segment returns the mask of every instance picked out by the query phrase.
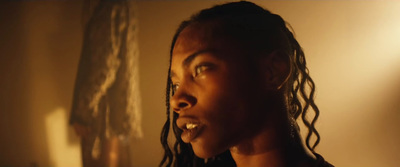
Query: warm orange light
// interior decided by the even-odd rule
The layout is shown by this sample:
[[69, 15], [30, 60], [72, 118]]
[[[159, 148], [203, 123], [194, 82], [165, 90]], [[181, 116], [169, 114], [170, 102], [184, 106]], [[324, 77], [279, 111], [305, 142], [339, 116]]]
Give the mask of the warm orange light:
[[56, 167], [80, 167], [82, 166], [80, 158], [81, 157], [80, 146], [78, 145], [72, 145], [68, 143], [68, 139], [67, 132], [69, 127], [67, 121], [68, 120], [66, 110], [62, 108], [57, 108], [46, 116], [45, 121], [46, 129], [47, 133], [47, 137], [49, 152], [51, 163]]

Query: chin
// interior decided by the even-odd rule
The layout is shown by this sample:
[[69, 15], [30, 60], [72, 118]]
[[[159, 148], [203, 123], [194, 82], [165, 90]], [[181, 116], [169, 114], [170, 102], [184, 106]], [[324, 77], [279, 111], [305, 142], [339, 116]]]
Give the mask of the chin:
[[192, 146], [194, 153], [197, 157], [205, 159], [214, 157], [226, 151], [226, 149], [219, 148], [215, 147], [209, 147], [203, 145], [195, 144], [192, 143]]

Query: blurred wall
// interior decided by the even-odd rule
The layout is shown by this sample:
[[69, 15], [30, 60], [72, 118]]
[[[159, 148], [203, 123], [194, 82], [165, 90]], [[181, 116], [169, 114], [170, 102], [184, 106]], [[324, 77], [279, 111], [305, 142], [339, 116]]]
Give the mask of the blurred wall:
[[67, 124], [68, 113], [71, 104], [72, 90], [80, 51], [82, 35], [80, 20], [81, 7], [79, 3], [37, 1], [33, 2], [24, 2], [1, 2], [0, 9], [0, 39], [0, 54], [0, 73], [1, 77], [0, 88], [0, 166], [13, 166], [17, 167], [36, 166], [59, 166], [63, 164], [67, 166], [79, 166], [79, 141]]
[[0, 85], [0, 167], [55, 166], [80, 166], [79, 153], [79, 140], [68, 126], [67, 119], [70, 108], [74, 81], [82, 42], [82, 33], [80, 21], [82, 8], [80, 3], [70, 3], [66, 1], [24, 1], [20, 2], [0, 2], [0, 9], [0, 75], [1, 80]]
[[[400, 84], [400, 21], [400, 2], [391, 1], [254, 1], [258, 4], [280, 15], [291, 24], [295, 31], [297, 39], [305, 50], [309, 68], [317, 87], [317, 103], [322, 113], [317, 127], [322, 137], [321, 143], [317, 149], [327, 160], [337, 166], [395, 166], [400, 163], [397, 153], [400, 148]], [[80, 1], [37, 1], [12, 3], [0, 2], [0, 79], [0, 166], [74, 166], [79, 166], [79, 140], [67, 125], [66, 121], [70, 109], [73, 86], [82, 42], [81, 5]], [[165, 99], [166, 71], [168, 67], [168, 55], [171, 38], [180, 21], [187, 18], [194, 12], [224, 1], [138, 1], [140, 64], [140, 84], [142, 95], [144, 139], [132, 139], [132, 160], [135, 166], [157, 166], [162, 156], [161, 146], [159, 142], [160, 131], [165, 119]]]

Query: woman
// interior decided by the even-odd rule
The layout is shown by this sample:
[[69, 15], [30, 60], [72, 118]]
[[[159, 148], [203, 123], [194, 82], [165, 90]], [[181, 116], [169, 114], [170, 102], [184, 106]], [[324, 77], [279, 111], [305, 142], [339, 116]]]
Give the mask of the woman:
[[[318, 154], [314, 150], [320, 139], [319, 135], [314, 126], [318, 116], [319, 111], [313, 100], [314, 84], [309, 75], [303, 51], [282, 18], [250, 2], [242, 1], [220, 5], [201, 11], [180, 25], [172, 41], [169, 74], [167, 85], [167, 119], [161, 135], [161, 140], [165, 153], [160, 166], [236, 166], [240, 167], [275, 166], [331, 166]], [[306, 146], [314, 155], [308, 154], [302, 143], [297, 124], [295, 120], [300, 116], [308, 129], [308, 134], [306, 138]], [[167, 140], [171, 124], [170, 113], [171, 107], [174, 112], [172, 122], [173, 131], [176, 138], [175, 144], [170, 148]], [[315, 116], [310, 123], [305, 117], [309, 108], [315, 112]], [[310, 138], [313, 134], [317, 137], [317, 141], [311, 145]]]

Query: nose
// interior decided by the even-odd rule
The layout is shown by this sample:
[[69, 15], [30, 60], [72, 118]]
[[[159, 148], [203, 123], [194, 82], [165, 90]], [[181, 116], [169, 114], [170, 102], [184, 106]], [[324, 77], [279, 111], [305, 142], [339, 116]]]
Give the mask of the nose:
[[172, 97], [170, 103], [171, 107], [175, 112], [179, 114], [183, 111], [187, 110], [194, 106], [197, 102], [197, 100], [194, 96], [189, 94], [180, 87], [175, 93]]

